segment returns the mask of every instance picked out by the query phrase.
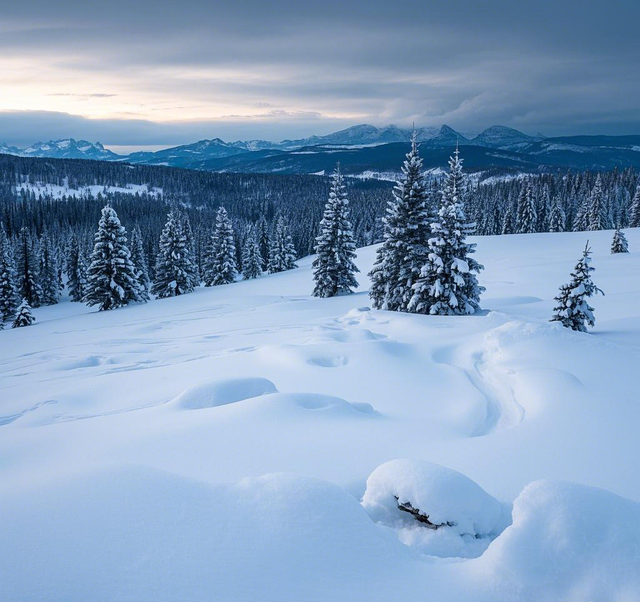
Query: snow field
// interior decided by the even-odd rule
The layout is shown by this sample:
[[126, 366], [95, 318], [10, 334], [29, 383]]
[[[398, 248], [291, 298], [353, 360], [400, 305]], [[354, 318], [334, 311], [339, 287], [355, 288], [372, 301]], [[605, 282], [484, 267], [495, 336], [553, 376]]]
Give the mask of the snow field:
[[[36, 325], [0, 332], [0, 513], [2, 517], [0, 578], [7, 600], [384, 600], [406, 598], [442, 600], [631, 601], [640, 598], [640, 482], [637, 478], [639, 400], [633, 378], [640, 358], [640, 230], [627, 230], [631, 254], [611, 256], [609, 250], [612, 232], [521, 235], [477, 238], [481, 284], [487, 287], [479, 316], [427, 317], [368, 310], [366, 273], [373, 262], [375, 247], [358, 250], [360, 290], [352, 296], [313, 299], [309, 257], [299, 262], [301, 269], [104, 313], [70, 302], [34, 310]], [[595, 282], [607, 295], [594, 299], [597, 326], [589, 336], [549, 323], [554, 296], [578, 258], [587, 238], [591, 239]], [[431, 530], [397, 508], [396, 495], [436, 521], [456, 524]]]

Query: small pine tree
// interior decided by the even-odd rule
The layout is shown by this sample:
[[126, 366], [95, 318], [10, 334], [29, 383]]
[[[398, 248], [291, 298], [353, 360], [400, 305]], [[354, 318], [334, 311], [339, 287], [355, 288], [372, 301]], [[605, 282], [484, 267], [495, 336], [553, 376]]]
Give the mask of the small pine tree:
[[477, 275], [484, 267], [469, 255], [475, 252], [475, 244], [466, 242], [466, 236], [472, 233], [475, 225], [466, 219], [462, 195], [463, 185], [462, 162], [457, 148], [454, 155], [449, 160], [449, 171], [441, 195], [441, 201], [438, 213], [432, 225], [433, 235], [428, 242], [428, 257], [418, 280], [413, 286], [413, 295], [407, 309], [412, 312], [436, 315], [465, 315], [475, 313], [479, 308], [480, 295], [486, 289], [478, 284]]
[[39, 252], [39, 270], [41, 293], [41, 305], [50, 305], [57, 304], [59, 300], [60, 294], [58, 267], [55, 255], [48, 234], [44, 233], [40, 239]]
[[635, 194], [631, 203], [630, 209], [629, 226], [632, 227], [640, 227], [640, 183], [636, 189]]
[[292, 241], [287, 224], [283, 216], [280, 216], [277, 221], [270, 244], [268, 269], [269, 273], [276, 273], [289, 270], [297, 267], [295, 263], [296, 257], [295, 248]]
[[71, 301], [78, 302], [82, 301], [85, 293], [84, 284], [86, 284], [86, 274], [81, 273], [78, 266], [79, 262], [80, 253], [79, 243], [76, 235], [72, 233], [67, 246], [65, 268], [67, 279], [67, 284]]
[[518, 209], [517, 232], [520, 233], [533, 233], [537, 231], [537, 227], [538, 219], [535, 200], [530, 183], [525, 186], [524, 185], [518, 200]]
[[565, 229], [566, 216], [561, 204], [560, 198], [557, 195], [552, 201], [549, 219], [549, 232], [563, 232]]
[[342, 176], [338, 165], [333, 175], [330, 194], [320, 225], [320, 233], [316, 239], [315, 251], [317, 255], [313, 262], [313, 271], [315, 286], [312, 294], [317, 297], [331, 297], [337, 295], [351, 293], [353, 288], [359, 286], [354, 274], [360, 272], [354, 262], [356, 255], [352, 228], [349, 218], [349, 203]]
[[22, 301], [19, 306], [12, 324], [13, 328], [28, 326], [35, 322], [35, 318], [31, 312], [31, 308], [26, 299], [22, 299]]
[[204, 283], [206, 287], [231, 283], [235, 281], [237, 271], [236, 258], [236, 253], [233, 228], [225, 208], [221, 206], [218, 210], [216, 217], [216, 225], [206, 252], [206, 257], [204, 265]]
[[190, 267], [189, 270], [189, 275], [192, 286], [194, 289], [200, 286], [201, 279], [198, 267], [198, 263], [196, 257], [196, 251], [195, 240], [188, 215], [182, 215], [182, 229], [184, 233], [186, 244], [186, 249]]
[[257, 238], [255, 230], [252, 230], [247, 237], [245, 243], [243, 250], [243, 258], [242, 262], [243, 268], [243, 275], [244, 279], [253, 279], [259, 277], [262, 273], [263, 260], [260, 251], [260, 244]]
[[416, 133], [412, 136], [411, 148], [402, 167], [402, 177], [393, 190], [393, 199], [388, 203], [384, 224], [384, 241], [378, 249], [374, 265], [369, 275], [371, 279], [370, 297], [374, 308], [395, 311], [406, 311], [413, 294], [412, 286], [418, 280], [422, 266], [426, 263], [428, 253], [427, 248], [431, 230], [430, 226], [431, 206], [422, 171], [423, 162], [418, 153]]
[[588, 326], [592, 327], [595, 325], [594, 308], [589, 305], [588, 298], [598, 293], [604, 294], [599, 288], [594, 285], [591, 279], [591, 272], [596, 270], [590, 266], [590, 250], [587, 242], [582, 257], [576, 265], [571, 275], [572, 279], [570, 284], [561, 286], [559, 294], [554, 298], [557, 302], [551, 321], [557, 321], [567, 328], [586, 333]]
[[190, 253], [187, 242], [179, 216], [172, 210], [168, 215], [159, 242], [159, 251], [156, 259], [155, 270], [155, 278], [151, 290], [153, 294], [159, 298], [164, 298], [176, 296], [192, 292], [194, 288], [193, 279], [193, 265], [191, 264]]
[[131, 261], [134, 267], [135, 277], [139, 286], [140, 299], [146, 302], [150, 299], [149, 294], [150, 282], [147, 262], [142, 242], [142, 237], [140, 229], [137, 224], [132, 231], [130, 244], [131, 250]]
[[607, 206], [600, 174], [598, 174], [594, 187], [590, 194], [588, 218], [588, 230], [601, 230], [610, 227], [610, 223]]
[[629, 252], [628, 246], [628, 242], [624, 234], [619, 227], [614, 232], [611, 248], [611, 254], [625, 253]]
[[266, 220], [263, 214], [258, 222], [256, 238], [259, 244], [259, 249], [262, 260], [262, 272], [266, 271], [268, 268], [270, 244], [269, 228]]
[[4, 229], [0, 228], [0, 324], [13, 316], [18, 304], [18, 295], [15, 280], [15, 268], [10, 245], [5, 233]]
[[501, 234], [511, 234], [515, 232], [515, 213], [513, 203], [509, 201], [507, 204], [502, 223]]
[[42, 291], [39, 283], [38, 264], [30, 236], [26, 228], [22, 228], [19, 236], [16, 260], [17, 284], [19, 295], [32, 307], [39, 307], [42, 295]]
[[100, 310], [108, 310], [127, 305], [131, 302], [142, 301], [139, 288], [127, 243], [126, 230], [121, 224], [116, 212], [111, 206], [107, 205], [102, 210], [97, 231], [94, 238], [94, 247], [90, 257], [90, 263], [87, 273], [87, 285], [84, 299], [88, 306], [98, 305]]

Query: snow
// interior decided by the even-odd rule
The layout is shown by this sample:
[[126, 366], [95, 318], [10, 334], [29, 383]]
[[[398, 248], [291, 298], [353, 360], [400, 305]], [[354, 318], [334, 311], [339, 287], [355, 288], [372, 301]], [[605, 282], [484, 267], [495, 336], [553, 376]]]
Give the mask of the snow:
[[[477, 237], [483, 312], [472, 316], [421, 316], [369, 310], [367, 275], [377, 247], [359, 249], [360, 287], [354, 295], [314, 299], [310, 257], [298, 261], [298, 269], [105, 312], [67, 301], [33, 310], [35, 325], [0, 332], [0, 517], [0, 580], [3, 600], [134, 600], [138, 602], [200, 600], [411, 600], [555, 602], [559, 600], [630, 601], [640, 599], [640, 492], [636, 459], [640, 455], [638, 395], [634, 380], [640, 356], [640, 229], [627, 229], [630, 254], [610, 254], [611, 231]], [[559, 286], [567, 280], [588, 238], [592, 249], [593, 282], [607, 293], [593, 299], [597, 323], [589, 334], [570, 331], [549, 320]], [[400, 494], [432, 519], [457, 524], [434, 529], [421, 525], [407, 513], [386, 516]]]
[[72, 188], [67, 185], [59, 185], [48, 183], [36, 182], [38, 183], [22, 182], [16, 186], [16, 192], [27, 191], [39, 196], [44, 196], [59, 199], [64, 196], [78, 198], [95, 198], [99, 195], [112, 194], [116, 193], [133, 195], [138, 194], [146, 194], [157, 197], [162, 196], [162, 189], [158, 188], [150, 188], [145, 184], [128, 184], [122, 187], [114, 186], [90, 185], [77, 188]]

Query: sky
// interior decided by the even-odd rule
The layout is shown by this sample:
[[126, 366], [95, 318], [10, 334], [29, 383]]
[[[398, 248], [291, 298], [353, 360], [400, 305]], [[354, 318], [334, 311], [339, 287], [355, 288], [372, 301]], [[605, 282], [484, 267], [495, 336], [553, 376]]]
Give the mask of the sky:
[[446, 1], [396, 2], [372, 0], [308, 2], [301, 0], [242, 1], [76, 0], [4, 2], [0, 20], [0, 141], [23, 147], [36, 141], [70, 137], [99, 141], [116, 151], [164, 147], [209, 138], [278, 140], [324, 134], [356, 124], [438, 126], [445, 123], [465, 133], [474, 133], [494, 124], [507, 125], [535, 135], [640, 134], [640, 4], [628, 0]]

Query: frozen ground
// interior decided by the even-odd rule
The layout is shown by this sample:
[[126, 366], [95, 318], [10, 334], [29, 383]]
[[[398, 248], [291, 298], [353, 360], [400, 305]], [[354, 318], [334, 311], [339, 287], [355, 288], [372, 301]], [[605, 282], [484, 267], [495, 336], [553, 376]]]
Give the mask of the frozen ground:
[[[626, 230], [632, 254], [610, 256], [611, 232], [588, 233], [593, 249], [594, 280], [607, 294], [594, 300], [598, 325], [590, 335], [574, 333], [548, 322], [555, 294], [580, 256], [587, 233], [525, 235], [478, 238], [478, 259], [485, 264], [483, 314], [470, 317], [422, 317], [369, 310], [366, 276], [376, 248], [359, 250], [361, 292], [347, 297], [313, 300], [309, 258], [294, 271], [105, 313], [67, 302], [34, 311], [38, 322], [32, 327], [0, 332], [0, 599], [10, 601], [319, 600], [552, 601], [631, 602], [640, 599], [640, 479], [638, 475], [640, 413], [637, 372], [640, 356], [640, 230]], [[429, 524], [407, 511], [409, 507], [429, 518]]]

